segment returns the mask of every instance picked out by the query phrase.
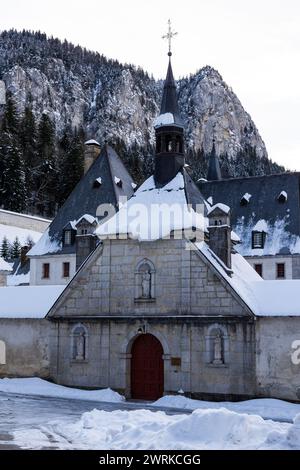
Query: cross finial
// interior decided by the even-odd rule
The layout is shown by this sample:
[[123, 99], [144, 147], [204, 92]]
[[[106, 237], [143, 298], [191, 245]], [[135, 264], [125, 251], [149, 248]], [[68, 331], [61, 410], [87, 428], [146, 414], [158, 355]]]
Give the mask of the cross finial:
[[169, 58], [172, 54], [171, 49], [171, 45], [173, 37], [174, 37], [179, 33], [172, 31], [171, 22], [171, 21], [169, 18], [168, 23], [168, 31], [166, 35], [162, 36], [163, 39], [167, 39], [168, 41], [169, 50], [168, 52]]

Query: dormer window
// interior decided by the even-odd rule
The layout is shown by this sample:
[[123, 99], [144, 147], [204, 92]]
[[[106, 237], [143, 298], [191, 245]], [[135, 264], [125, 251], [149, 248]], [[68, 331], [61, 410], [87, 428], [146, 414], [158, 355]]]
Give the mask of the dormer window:
[[115, 176], [114, 179], [115, 183], [118, 187], [122, 188], [123, 184], [121, 179]]
[[99, 177], [95, 179], [93, 185], [94, 188], [99, 188], [102, 184], [102, 179], [103, 178]]
[[64, 245], [66, 246], [70, 246], [72, 243], [72, 234], [71, 230], [65, 230], [64, 233]]
[[266, 233], [265, 232], [253, 231], [252, 234], [252, 248], [255, 249], [263, 249], [265, 244]]
[[251, 200], [252, 195], [248, 193], [245, 193], [242, 197], [240, 201], [240, 205], [243, 206], [245, 206], [249, 204], [250, 202], [250, 198]]

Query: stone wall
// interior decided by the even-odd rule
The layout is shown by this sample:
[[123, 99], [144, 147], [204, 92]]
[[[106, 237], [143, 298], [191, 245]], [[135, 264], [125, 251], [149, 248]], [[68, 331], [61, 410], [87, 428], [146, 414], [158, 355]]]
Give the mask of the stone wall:
[[293, 364], [292, 359], [292, 355], [295, 350], [292, 346], [293, 342], [298, 340], [300, 345], [300, 318], [294, 317], [276, 317], [266, 318], [259, 318], [256, 323], [256, 336], [257, 340], [256, 355], [257, 386], [258, 394], [262, 396], [280, 398], [290, 400], [300, 400], [300, 364]]
[[6, 356], [5, 364], [0, 364], [0, 377], [29, 377], [36, 376], [46, 378], [49, 376], [49, 343], [50, 331], [53, 325], [45, 319], [8, 319], [0, 318], [0, 341], [5, 342]]
[[51, 221], [49, 220], [33, 216], [13, 212], [0, 209], [0, 224], [8, 225], [31, 230], [39, 232], [44, 232], [48, 227]]
[[[237, 298], [230, 290], [206, 265], [196, 251], [186, 249], [186, 242], [182, 240], [160, 240], [153, 242], [139, 242], [132, 240], [104, 241], [103, 249], [99, 246], [92, 263], [80, 272], [68, 290], [67, 296], [59, 303], [55, 313], [56, 316], [93, 315], [135, 315], [139, 314], [156, 315], [192, 314], [203, 315], [243, 315], [248, 314]], [[144, 260], [149, 260], [154, 267], [153, 279], [154, 289], [153, 299], [137, 299], [136, 286], [136, 267]]]

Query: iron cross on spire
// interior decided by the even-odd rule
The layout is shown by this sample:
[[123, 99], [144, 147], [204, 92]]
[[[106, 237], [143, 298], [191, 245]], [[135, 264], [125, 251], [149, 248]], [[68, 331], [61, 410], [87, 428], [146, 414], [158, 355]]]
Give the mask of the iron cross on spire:
[[170, 56], [172, 55], [171, 48], [172, 41], [173, 37], [174, 37], [179, 33], [172, 31], [171, 22], [171, 21], [169, 18], [168, 23], [168, 31], [166, 35], [162, 36], [163, 39], [167, 39], [168, 40], [169, 50], [168, 55]]

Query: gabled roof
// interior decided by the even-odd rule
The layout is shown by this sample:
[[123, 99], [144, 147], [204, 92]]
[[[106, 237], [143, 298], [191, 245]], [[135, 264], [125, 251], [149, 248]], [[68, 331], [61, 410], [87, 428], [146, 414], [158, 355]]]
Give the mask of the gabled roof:
[[[206, 228], [205, 209], [201, 195], [196, 187], [188, 183], [189, 177], [183, 169], [170, 182], [159, 188], [156, 187], [153, 175], [147, 179], [116, 215], [103, 224], [98, 227], [95, 232], [101, 239], [119, 234], [129, 234], [130, 237], [145, 241], [146, 240], [155, 240], [166, 237], [172, 232], [178, 230], [186, 230], [196, 228], [203, 232]], [[202, 204], [197, 212], [195, 212], [194, 203]]]
[[[98, 157], [76, 186], [61, 208], [47, 231], [43, 235], [41, 239], [29, 252], [29, 256], [43, 255], [49, 253], [72, 253], [76, 250], [74, 245], [63, 247], [61, 242], [63, 229], [70, 222], [78, 219], [85, 214], [96, 216], [98, 206], [102, 204], [109, 204], [113, 206], [117, 209], [120, 196], [130, 197], [133, 194], [132, 179], [118, 155], [109, 145], [105, 145]], [[101, 179], [101, 185], [94, 187], [94, 181], [100, 177]], [[122, 186], [115, 184], [115, 177], [119, 178], [122, 182]]]
[[[206, 199], [212, 198], [212, 204], [223, 203], [229, 206], [231, 210], [231, 221], [233, 229], [241, 239], [241, 243], [237, 248], [239, 252], [245, 256], [253, 256], [295, 253], [300, 253], [300, 172], [264, 176], [248, 177], [206, 182], [198, 182], [198, 187]], [[267, 229], [267, 235], [264, 250], [252, 249], [252, 232], [257, 226], [262, 225], [262, 221]], [[279, 202], [278, 197], [283, 191], [287, 193], [287, 197], [284, 202]]]

